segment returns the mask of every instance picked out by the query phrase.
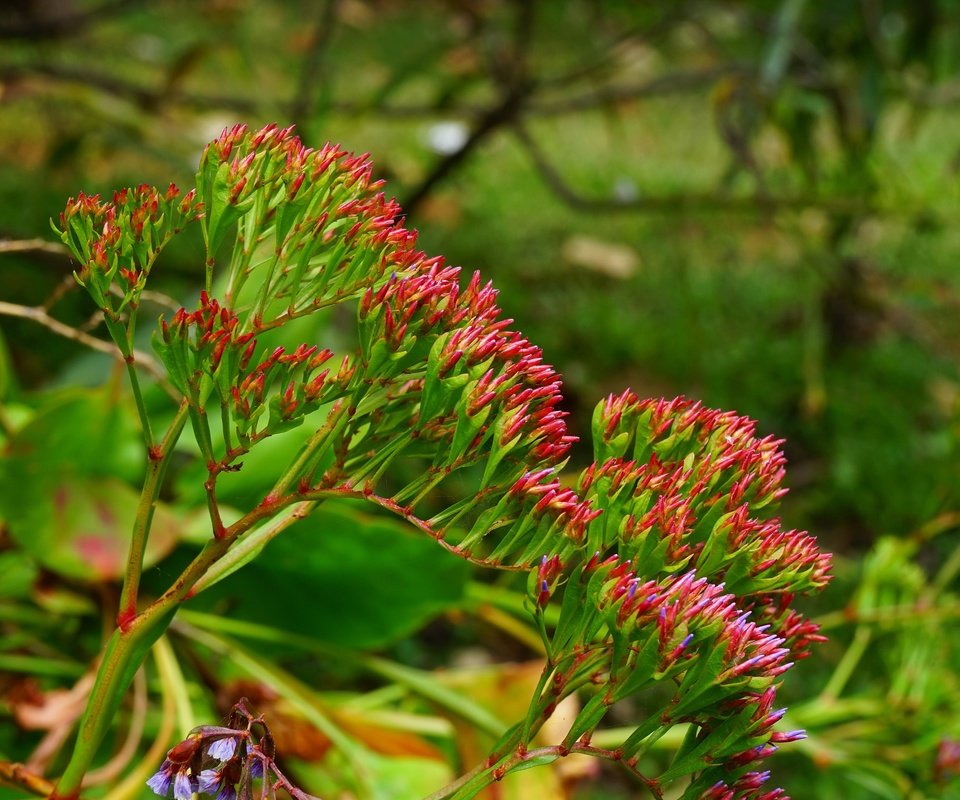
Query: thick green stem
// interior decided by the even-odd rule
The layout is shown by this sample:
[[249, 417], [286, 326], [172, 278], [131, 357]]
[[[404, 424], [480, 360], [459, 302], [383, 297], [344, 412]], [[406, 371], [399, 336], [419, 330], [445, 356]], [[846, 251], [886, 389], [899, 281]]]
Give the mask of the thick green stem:
[[229, 527], [222, 538], [210, 540], [169, 589], [141, 613], [135, 616], [124, 629], [118, 628], [111, 637], [101, 662], [95, 683], [80, 723], [77, 740], [68, 765], [52, 797], [61, 800], [77, 797], [83, 780], [134, 676], [153, 644], [166, 630], [181, 602], [191, 595], [197, 582], [215, 562], [224, 556], [236, 539], [260, 521], [277, 513], [281, 507], [261, 505]]
[[83, 779], [88, 770], [124, 696], [150, 648], [163, 632], [172, 617], [172, 609], [163, 614], [142, 615], [134, 620], [125, 631], [118, 628], [112, 636], [103, 655], [95, 682], [79, 725], [77, 740], [67, 767], [51, 797], [65, 800], [78, 797]]
[[174, 446], [182, 431], [188, 414], [187, 402], [183, 401], [160, 446], [149, 451], [147, 473], [136, 514], [128, 555], [120, 601], [118, 619], [118, 625], [123, 629], [136, 616], [140, 577], [142, 572], [143, 558], [164, 475]]

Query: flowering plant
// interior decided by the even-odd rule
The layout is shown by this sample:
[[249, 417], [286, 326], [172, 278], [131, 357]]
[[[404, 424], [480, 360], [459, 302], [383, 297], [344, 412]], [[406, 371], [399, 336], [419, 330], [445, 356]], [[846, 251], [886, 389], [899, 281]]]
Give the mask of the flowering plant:
[[[629, 391], [600, 403], [593, 418], [594, 461], [571, 483], [562, 471], [575, 438], [566, 431], [558, 376], [533, 346], [500, 317], [495, 290], [475, 274], [462, 286], [458, 270], [415, 249], [415, 234], [399, 225], [400, 208], [383, 195], [367, 161], [331, 145], [309, 150], [288, 130], [271, 125], [255, 133], [237, 125], [205, 148], [194, 189], [139, 187], [118, 192], [108, 201], [85, 194], [69, 201], [58, 228], [80, 265], [76, 278], [89, 291], [126, 363], [143, 435], [147, 469], [126, 560], [115, 631], [103, 656], [72, 754], [53, 796], [73, 799], [139, 666], [185, 602], [255, 557], [266, 543], [326, 501], [345, 498], [365, 502], [410, 524], [453, 554], [483, 567], [529, 574], [528, 602], [547, 657], [525, 716], [504, 731], [486, 760], [429, 797], [466, 800], [510, 773], [577, 753], [619, 762], [660, 799], [675, 784], [686, 798], [775, 798], [759, 765], [780, 744], [803, 735], [774, 729], [784, 712], [774, 704], [780, 677], [821, 636], [791, 605], [795, 594], [820, 590], [828, 580], [829, 559], [806, 533], [785, 530], [767, 511], [782, 493], [783, 459], [776, 440], [757, 438], [752, 421], [685, 400], [642, 400]], [[250, 797], [256, 780], [268, 796], [278, 787], [304, 798], [278, 768], [267, 723], [240, 704], [221, 727], [199, 727], [172, 749], [149, 785], [158, 794]], [[180, 438], [192, 438], [201, 461], [209, 534], [201, 551], [159, 597], [141, 591], [144, 558], [165, 472]], [[203, 237], [205, 281], [198, 303], [161, 320], [152, 340], [162, 368], [159, 380], [177, 406], [162, 435], [146, 400], [134, 337], [143, 293], [162, 249], [183, 230], [199, 227]], [[221, 489], [268, 440], [295, 428], [309, 431], [296, 454], [278, 467], [270, 490], [225, 514]], [[341, 305], [356, 308], [356, 323], [345, 342], [276, 345], [274, 333]], [[613, 705], [641, 701], [644, 715], [614, 747], [593, 740]], [[585, 699], [565, 734], [546, 744], [534, 739], [562, 701], [574, 695]], [[649, 748], [673, 729], [685, 732], [668, 768], [650, 775], [642, 759]]]

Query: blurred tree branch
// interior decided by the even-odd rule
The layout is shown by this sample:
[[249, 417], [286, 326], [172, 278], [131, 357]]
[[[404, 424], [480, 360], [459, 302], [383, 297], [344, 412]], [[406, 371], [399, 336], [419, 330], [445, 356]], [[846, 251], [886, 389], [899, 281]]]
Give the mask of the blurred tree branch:
[[[270, 101], [269, 108], [307, 130], [318, 114], [409, 119], [470, 119], [467, 137], [455, 151], [441, 155], [406, 194], [406, 211], [414, 214], [424, 199], [471, 158], [481, 145], [500, 131], [511, 129], [546, 185], [566, 204], [583, 211], [666, 212], [687, 209], [725, 209], [736, 213], [816, 208], [846, 219], [876, 213], [910, 216], [918, 210], [882, 207], [874, 192], [865, 186], [840, 195], [815, 192], [785, 195], [769, 188], [765, 166], [755, 151], [757, 135], [773, 122], [797, 149], [805, 147], [807, 106], [787, 109], [798, 118], [774, 119], [776, 95], [787, 87], [817, 96], [829, 112], [817, 112], [833, 124], [854, 178], [873, 141], [873, 124], [851, 93], [856, 85], [827, 69], [835, 59], [808, 26], [819, 19], [803, 0], [785, 0], [767, 13], [748, 7], [737, 7], [737, 25], [767, 33], [757, 52], [748, 56], [731, 38], [687, 2], [635, 16], [618, 16], [607, 8], [585, 4], [580, 11], [596, 35], [561, 69], [536, 57], [547, 15], [535, 0], [504, 0], [483, 11], [458, 4], [446, 8], [447, 22], [459, 22], [459, 32], [428, 58], [411, 62], [421, 72], [463, 46], [480, 54], [479, 84], [494, 91], [490, 102], [455, 96], [449, 86], [430, 101], [415, 99], [391, 100], [409, 75], [391, 73], [371, 93], [334, 95], [331, 48], [343, 6], [341, 0], [327, 0], [314, 6], [314, 22], [295, 77], [295, 89], [289, 101]], [[539, 119], [605, 110], [617, 113], [621, 107], [650, 98], [712, 91], [711, 102], [719, 134], [732, 160], [718, 191], [624, 198], [587, 196], [573, 187], [531, 135], [530, 126]], [[261, 96], [197, 91], [163, 78], [155, 86], [120, 74], [66, 63], [39, 51], [35, 57], [0, 64], [0, 80], [13, 81], [39, 75], [61, 84], [84, 86], [128, 101], [149, 112], [222, 109], [244, 116], [263, 114], [266, 105]], [[868, 52], [874, 53], [889, 90], [917, 108], [954, 102], [959, 94], [951, 78], [922, 85], [900, 73], [896, 53], [883, 38], [884, 10], [876, 3], [864, 3], [857, 12]], [[669, 53], [671, 38], [685, 25], [703, 39], [706, 57], [640, 77], [620, 68], [631, 50]], [[57, 25], [90, 24], [114, 16], [136, 0], [116, 0], [81, 13], [57, 16]], [[751, 174], [756, 188], [752, 194], [723, 191], [738, 174]], [[817, 177], [816, 158], [808, 163], [798, 149], [797, 162], [807, 165], [811, 187]]]
[[328, 103], [330, 90], [326, 60], [330, 42], [336, 28], [339, 0], [325, 0], [320, 7], [310, 44], [301, 63], [295, 95], [290, 107], [290, 117], [303, 132], [304, 138], [309, 139], [309, 121], [313, 114], [318, 98], [322, 100], [325, 107]]
[[142, 4], [144, 0], [108, 0], [97, 6], [81, 11], [61, 13], [56, 12], [57, 4], [52, 4], [54, 13], [41, 2], [21, 2], [9, 4], [6, 10], [7, 15], [19, 21], [0, 25], [0, 40], [24, 40], [33, 41], [77, 35], [89, 26], [134, 6]]
[[628, 198], [608, 197], [589, 197], [575, 190], [551, 162], [524, 125], [517, 121], [513, 126], [513, 133], [525, 150], [544, 182], [564, 203], [577, 210], [602, 213], [615, 212], [646, 212], [711, 211], [742, 213], [770, 212], [816, 208], [844, 214], [875, 212], [881, 210], [864, 198], [846, 198], [811, 196], [790, 196], [714, 194], [685, 192], [669, 195], [651, 195]]

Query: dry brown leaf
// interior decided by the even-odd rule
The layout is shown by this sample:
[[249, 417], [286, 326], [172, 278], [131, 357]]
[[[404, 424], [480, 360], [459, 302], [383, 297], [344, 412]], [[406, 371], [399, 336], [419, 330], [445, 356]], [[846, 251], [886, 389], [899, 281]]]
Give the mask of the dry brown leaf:
[[562, 256], [569, 264], [603, 274], [621, 280], [631, 277], [639, 266], [640, 258], [634, 249], [626, 245], [603, 241], [587, 236], [577, 235], [567, 238], [562, 248]]

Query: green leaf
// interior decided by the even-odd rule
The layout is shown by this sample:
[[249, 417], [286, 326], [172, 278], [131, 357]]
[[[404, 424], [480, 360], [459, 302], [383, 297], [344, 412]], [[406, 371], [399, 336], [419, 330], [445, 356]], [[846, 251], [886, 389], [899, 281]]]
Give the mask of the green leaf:
[[[362, 796], [370, 800], [393, 800], [423, 797], [451, 781], [454, 776], [448, 764], [434, 759], [417, 757], [387, 757], [366, 751], [363, 756], [363, 765], [368, 783]], [[344, 796], [344, 767], [334, 752], [330, 758], [318, 763], [296, 762], [296, 775], [301, 785], [322, 797]]]
[[5, 462], [9, 480], [18, 486], [37, 481], [47, 483], [58, 473], [68, 470], [75, 474], [97, 475], [112, 475], [135, 483], [142, 478], [144, 467], [143, 447], [132, 406], [118, 401], [112, 388], [91, 390], [69, 390], [50, 395], [32, 418], [9, 441]]
[[[0, 459], [0, 516], [5, 519], [12, 539], [39, 564], [59, 574], [83, 580], [111, 580], [122, 576], [139, 495], [126, 481], [138, 480], [143, 474], [143, 448], [131, 410], [111, 396], [109, 389], [65, 392], [53, 396], [9, 441], [5, 458]], [[154, 532], [147, 547], [147, 563], [153, 563], [172, 549], [177, 537], [177, 521], [166, 507], [160, 504], [154, 518]]]
[[35, 561], [23, 553], [12, 551], [0, 553], [0, 598], [24, 598], [29, 596], [38, 571]]
[[378, 647], [407, 635], [444, 610], [462, 603], [470, 567], [466, 562], [451, 556], [424, 535], [393, 520], [367, 516], [349, 504], [337, 505], [328, 503], [272, 541], [254, 562], [197, 597], [192, 607], [228, 611], [232, 618], [272, 625], [336, 644], [366, 648]]
[[[61, 575], [84, 580], [113, 580], [121, 577], [125, 567], [129, 540], [138, 502], [138, 494], [131, 487], [114, 478], [93, 479], [76, 477], [54, 484], [34, 484], [18, 487], [5, 480], [0, 493], [0, 503], [13, 540], [41, 565]], [[145, 565], [151, 565], [169, 552], [176, 542], [178, 525], [176, 518], [163, 504], [155, 510], [152, 529], [145, 556]]]

